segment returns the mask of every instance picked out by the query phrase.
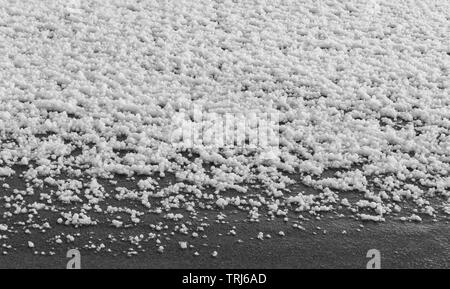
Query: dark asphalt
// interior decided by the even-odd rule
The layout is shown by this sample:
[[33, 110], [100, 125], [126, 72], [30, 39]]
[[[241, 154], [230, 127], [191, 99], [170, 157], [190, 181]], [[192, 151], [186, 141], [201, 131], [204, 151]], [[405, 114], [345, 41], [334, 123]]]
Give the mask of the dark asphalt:
[[[208, 247], [201, 246], [202, 240], [195, 240], [199, 245], [195, 250], [199, 250], [200, 256], [193, 256], [194, 249], [182, 250], [176, 242], [172, 242], [163, 254], [157, 253], [153, 244], [148, 246], [150, 250], [131, 257], [121, 254], [114, 256], [108, 253], [95, 253], [89, 250], [81, 250], [81, 260], [82, 268], [273, 268], [365, 268], [368, 259], [366, 255], [369, 249], [378, 249], [381, 253], [381, 268], [449, 268], [450, 262], [449, 222], [415, 224], [394, 222], [380, 224], [368, 223], [361, 231], [357, 231], [360, 223], [352, 220], [334, 219], [335, 220], [314, 221], [314, 226], [321, 226], [321, 231], [310, 226], [304, 231], [293, 229], [286, 230], [286, 237], [277, 236], [280, 226], [276, 221], [257, 224], [240, 223], [236, 225], [238, 232], [246, 232], [233, 236], [214, 236], [215, 227], [210, 228], [207, 241]], [[65, 255], [67, 250], [77, 246], [64, 244], [58, 247], [56, 256], [34, 256], [31, 249], [25, 248], [0, 257], [0, 268], [65, 268], [68, 260]], [[272, 234], [272, 238], [262, 241], [254, 238], [259, 231]], [[214, 259], [209, 253], [216, 249], [220, 254]], [[243, 239], [243, 243], [236, 243], [237, 238]], [[348, 234], [342, 234], [342, 230], [346, 230]], [[325, 235], [322, 230], [328, 230]], [[220, 248], [213, 247], [220, 244]]]

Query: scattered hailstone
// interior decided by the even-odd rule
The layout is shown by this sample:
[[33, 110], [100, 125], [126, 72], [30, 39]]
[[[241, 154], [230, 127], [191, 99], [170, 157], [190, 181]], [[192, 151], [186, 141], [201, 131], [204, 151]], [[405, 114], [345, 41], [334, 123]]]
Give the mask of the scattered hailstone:
[[415, 214], [412, 214], [409, 218], [409, 220], [417, 222], [422, 222], [422, 218], [419, 216]]
[[113, 220], [112, 223], [113, 226], [117, 228], [118, 228], [122, 227], [123, 224], [124, 223], [118, 220]]
[[261, 232], [259, 232], [257, 236], [258, 239], [263, 240], [264, 238], [264, 234]]
[[220, 198], [216, 201], [216, 204], [223, 209], [224, 208], [228, 205], [228, 201], [224, 200], [226, 199]]
[[449, 215], [450, 215], [450, 204], [445, 204], [443, 210], [444, 208], [444, 212]]
[[0, 177], [8, 177], [12, 176], [15, 172], [14, 170], [8, 167], [0, 167]]
[[218, 256], [218, 252], [217, 251], [213, 251], [211, 255], [213, 256], [211, 257], [217, 257]]
[[187, 242], [180, 241], [179, 244], [181, 249], [187, 249], [188, 247], [188, 246]]

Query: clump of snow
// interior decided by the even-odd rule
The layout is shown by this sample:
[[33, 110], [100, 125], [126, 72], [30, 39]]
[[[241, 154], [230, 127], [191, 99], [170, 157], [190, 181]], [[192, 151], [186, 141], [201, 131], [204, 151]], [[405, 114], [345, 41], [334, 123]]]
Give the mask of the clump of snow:
[[12, 169], [8, 167], [0, 167], [0, 177], [9, 177], [15, 173], [16, 172]]
[[187, 242], [184, 242], [180, 241], [179, 244], [181, 249], [187, 249], [188, 247], [188, 246]]
[[123, 224], [124, 223], [118, 220], [113, 220], [112, 223], [112, 225], [118, 228], [122, 227]]

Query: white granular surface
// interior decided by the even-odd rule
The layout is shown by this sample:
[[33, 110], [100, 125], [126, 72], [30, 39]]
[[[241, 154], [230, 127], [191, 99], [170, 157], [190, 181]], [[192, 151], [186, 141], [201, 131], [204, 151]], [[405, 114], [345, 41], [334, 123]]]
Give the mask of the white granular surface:
[[[269, 1], [194, 0], [138, 1], [0, 1], [0, 177], [2, 205], [0, 232], [5, 235], [30, 229], [49, 230], [57, 226], [108, 225], [118, 231], [131, 226], [148, 226], [154, 233], [130, 237], [132, 244], [147, 238], [156, 239], [160, 253], [164, 251], [159, 232], [169, 229], [165, 223], [147, 224], [143, 221], [148, 214], [156, 214], [178, 224], [174, 231], [189, 235], [201, 229], [189, 225], [200, 210], [216, 210], [218, 223], [227, 218], [222, 212], [230, 208], [245, 211], [253, 221], [265, 216], [316, 216], [328, 211], [337, 211], [366, 220], [383, 221], [390, 217], [420, 222], [424, 217], [438, 219], [450, 214], [450, 1], [433, 0]], [[188, 110], [199, 105], [205, 112], [230, 113], [277, 113], [280, 117], [279, 152], [273, 154], [265, 148], [195, 146], [184, 150], [170, 141], [174, 115]], [[59, 234], [55, 240], [72, 242], [76, 236]]]

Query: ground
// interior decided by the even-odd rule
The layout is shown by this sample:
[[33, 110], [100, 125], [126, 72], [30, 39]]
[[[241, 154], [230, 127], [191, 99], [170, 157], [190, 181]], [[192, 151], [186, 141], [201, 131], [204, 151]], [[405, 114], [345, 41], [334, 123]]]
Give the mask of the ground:
[[[191, 240], [199, 246], [200, 256], [193, 256], [193, 250], [183, 250], [174, 242], [164, 254], [157, 253], [151, 245], [148, 251], [129, 258], [124, 254], [115, 255], [95, 252], [88, 250], [81, 250], [81, 268], [179, 268], [188, 269], [211, 268], [232, 269], [305, 268], [351, 268], [364, 269], [369, 260], [366, 256], [368, 250], [376, 249], [381, 252], [381, 268], [449, 268], [449, 241], [450, 231], [448, 221], [441, 224], [429, 222], [422, 224], [406, 224], [400, 223], [377, 224], [369, 223], [360, 231], [359, 224], [352, 220], [335, 219], [314, 223], [328, 231], [325, 235], [322, 230], [307, 227], [309, 231], [286, 230], [287, 236], [282, 238], [277, 234], [283, 222], [273, 222], [259, 225], [239, 224], [237, 231], [245, 231], [239, 235], [244, 243], [237, 243], [237, 237], [218, 237], [211, 233], [208, 239], [208, 247], [201, 247], [202, 240]], [[72, 245], [65, 245], [58, 248], [55, 256], [44, 256], [34, 255], [32, 250], [23, 245], [18, 251], [6, 256], [0, 256], [0, 268], [65, 268], [70, 258], [66, 258], [67, 250], [76, 247]], [[271, 239], [262, 241], [249, 240], [256, 237], [260, 230], [273, 235]], [[216, 259], [211, 256], [213, 249], [220, 253]], [[24, 244], [27, 238], [18, 238], [18, 242]], [[341, 234], [344, 229], [348, 234]], [[220, 230], [212, 228], [212, 232]], [[216, 249], [214, 245], [221, 245]]]
[[380, 251], [382, 267], [449, 268], [450, 167], [450, 1], [308, 0], [241, 1], [227, 0], [144, 1], [136, 0], [29, 0], [0, 0], [0, 267], [65, 267], [67, 249], [80, 249], [83, 267], [218, 268], [327, 268], [340, 267], [364, 268], [368, 261], [367, 252], [372, 249]]

